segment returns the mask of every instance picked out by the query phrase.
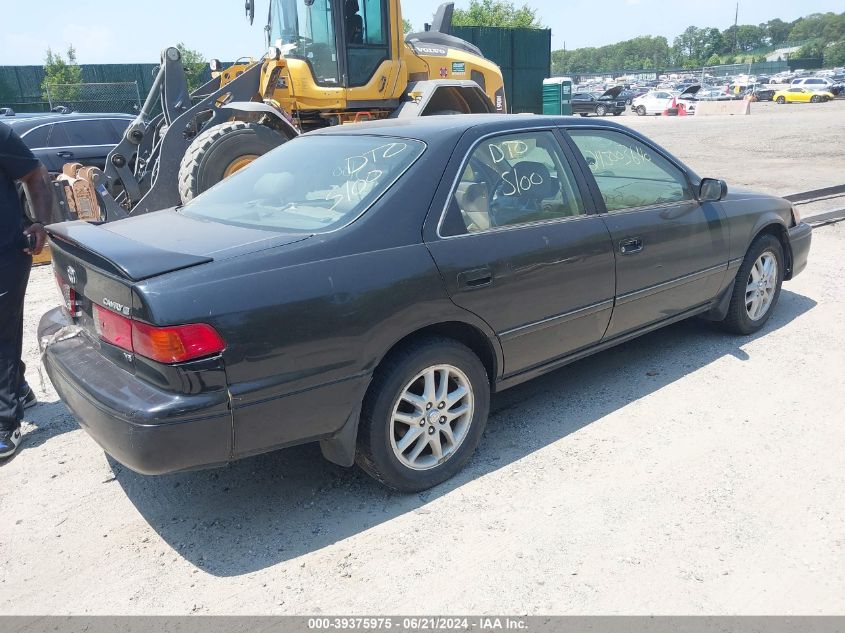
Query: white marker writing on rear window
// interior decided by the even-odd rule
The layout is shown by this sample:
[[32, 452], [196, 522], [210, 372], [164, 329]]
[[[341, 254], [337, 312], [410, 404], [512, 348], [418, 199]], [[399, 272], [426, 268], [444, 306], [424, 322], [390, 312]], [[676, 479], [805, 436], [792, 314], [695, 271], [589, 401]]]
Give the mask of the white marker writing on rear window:
[[333, 189], [327, 194], [326, 200], [334, 202], [330, 210], [334, 210], [341, 202], [353, 202], [370, 191], [384, 174], [384, 170], [375, 167], [378, 165], [389, 164], [391, 159], [400, 155], [408, 148], [406, 143], [390, 143], [375, 148], [363, 154], [349, 157], [344, 161], [346, 166], [338, 166], [333, 172], [334, 177], [347, 179], [340, 185], [334, 185]]

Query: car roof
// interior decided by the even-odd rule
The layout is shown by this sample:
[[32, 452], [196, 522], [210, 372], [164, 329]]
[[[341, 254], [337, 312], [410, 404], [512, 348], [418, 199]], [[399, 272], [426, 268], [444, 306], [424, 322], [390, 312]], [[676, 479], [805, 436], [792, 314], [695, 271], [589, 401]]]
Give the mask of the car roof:
[[48, 113], [41, 114], [29, 113], [25, 113], [25, 116], [18, 115], [6, 117], [7, 116], [0, 117], [0, 121], [9, 125], [18, 133], [43, 125], [59, 122], [99, 119], [122, 119], [128, 122], [134, 119], [134, 115], [123, 113], [72, 113], [68, 114]]
[[556, 116], [525, 114], [464, 114], [415, 117], [404, 119], [391, 119], [325, 128], [304, 135], [362, 135], [389, 136], [415, 139], [430, 144], [448, 140], [454, 141], [468, 131], [473, 130], [482, 134], [538, 127], [575, 126], [598, 126], [619, 129], [625, 127], [611, 121], [591, 118], [587, 119], [575, 116]]

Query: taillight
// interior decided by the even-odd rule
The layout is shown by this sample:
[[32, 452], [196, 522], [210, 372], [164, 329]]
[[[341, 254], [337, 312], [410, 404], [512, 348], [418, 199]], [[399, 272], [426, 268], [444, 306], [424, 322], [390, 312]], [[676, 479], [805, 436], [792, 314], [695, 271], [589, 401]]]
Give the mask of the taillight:
[[132, 352], [132, 323], [130, 319], [114, 312], [108, 310], [97, 305], [93, 306], [93, 314], [96, 330], [101, 339], [111, 344]]
[[225, 348], [225, 343], [213, 327], [205, 324], [190, 324], [175, 326], [157, 327], [136, 321], [106, 309], [98, 305], [94, 305], [93, 313], [98, 334], [104, 341], [147, 358], [166, 364], [183, 362], [213, 355], [222, 352]]
[[63, 306], [70, 317], [77, 317], [81, 314], [78, 294], [62, 276], [58, 272], [54, 270], [55, 280], [61, 297], [63, 302]]
[[165, 327], [156, 327], [134, 321], [132, 321], [132, 344], [135, 352], [141, 355], [163, 363], [177, 363], [212, 355], [222, 352], [225, 347], [225, 343], [218, 333], [210, 326], [205, 324], [193, 324]]

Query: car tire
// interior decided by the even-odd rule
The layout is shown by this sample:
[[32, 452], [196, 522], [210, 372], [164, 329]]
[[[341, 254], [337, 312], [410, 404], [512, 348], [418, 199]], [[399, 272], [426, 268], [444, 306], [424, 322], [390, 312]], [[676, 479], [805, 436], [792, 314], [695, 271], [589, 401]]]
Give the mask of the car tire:
[[611, 114], [613, 114], [613, 116], [619, 116], [623, 113], [619, 111], [615, 111]]
[[606, 115], [607, 111], [605, 106], [601, 105], [600, 105], [596, 107], [596, 115], [602, 117]]
[[635, 108], [635, 112], [636, 112], [638, 116], [645, 116], [647, 113], [646, 109], [644, 106], [640, 105]]
[[235, 121], [216, 125], [200, 133], [192, 142], [181, 161], [178, 180], [180, 197], [184, 204], [254, 160], [281, 145], [287, 140], [282, 134], [264, 125], [250, 122]]
[[588, 115], [588, 113], [583, 112], [578, 114], [582, 117], [587, 117]]
[[[737, 274], [727, 315], [722, 323], [723, 327], [730, 332], [743, 335], [751, 334], [761, 329], [769, 319], [778, 301], [784, 276], [785, 269], [783, 248], [780, 241], [771, 234], [764, 234], [757, 237], [749, 248]], [[775, 270], [767, 269], [771, 262]], [[759, 281], [762, 274], [763, 282]]]
[[813, 103], [818, 103], [822, 101], [822, 99], [821, 97], [817, 95], [813, 95], [810, 100]]
[[[363, 403], [357, 443], [356, 462], [364, 471], [386, 486], [404, 492], [413, 492], [427, 489], [452, 477], [464, 467], [480, 441], [489, 412], [490, 386], [488, 375], [479, 358], [468, 348], [455, 340], [444, 338], [427, 338], [404, 347], [387, 357], [378, 367]], [[463, 415], [443, 423], [450, 411], [455, 412], [464, 407], [468, 409]], [[447, 394], [455, 394], [452, 404], [440, 390], [446, 375]], [[466, 391], [465, 395], [457, 397], [461, 389]], [[417, 400], [413, 405], [407, 398]], [[440, 446], [440, 459], [436, 456]]]
[[783, 96], [779, 96], [776, 100], [777, 103], [782, 105], [783, 103], [784, 105], [786, 101], [784, 97]]

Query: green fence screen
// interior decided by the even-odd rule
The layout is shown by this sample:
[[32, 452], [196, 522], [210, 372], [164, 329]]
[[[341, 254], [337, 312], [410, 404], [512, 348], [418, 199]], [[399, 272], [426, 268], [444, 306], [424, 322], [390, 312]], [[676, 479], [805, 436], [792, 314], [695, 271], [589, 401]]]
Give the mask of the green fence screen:
[[454, 35], [478, 46], [486, 57], [500, 66], [504, 79], [509, 111], [513, 113], [534, 113], [539, 114], [543, 112], [542, 89], [543, 80], [550, 76], [551, 66], [551, 29], [541, 29], [455, 26], [453, 30]]

